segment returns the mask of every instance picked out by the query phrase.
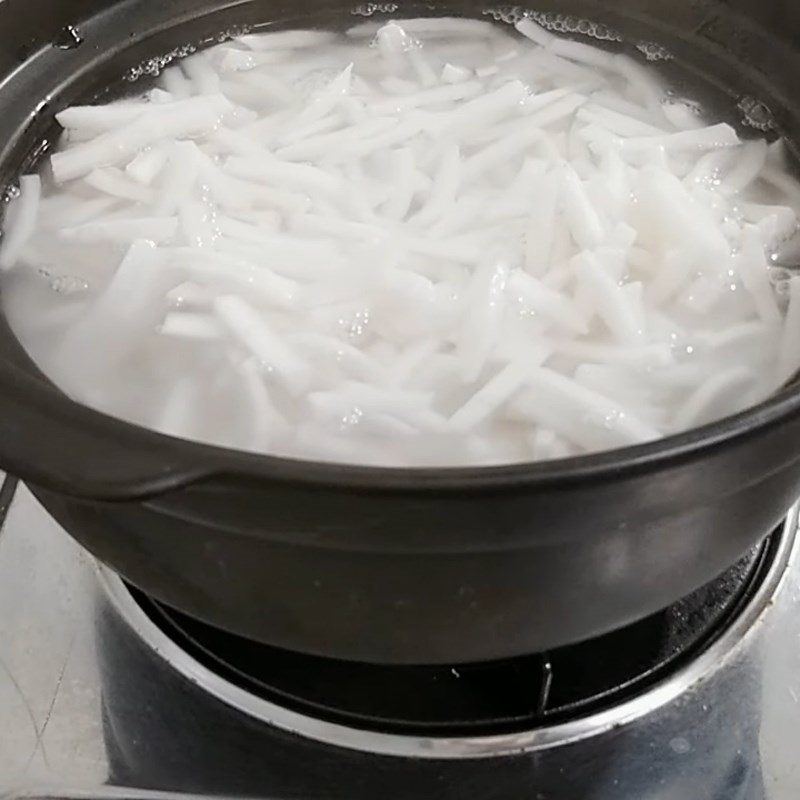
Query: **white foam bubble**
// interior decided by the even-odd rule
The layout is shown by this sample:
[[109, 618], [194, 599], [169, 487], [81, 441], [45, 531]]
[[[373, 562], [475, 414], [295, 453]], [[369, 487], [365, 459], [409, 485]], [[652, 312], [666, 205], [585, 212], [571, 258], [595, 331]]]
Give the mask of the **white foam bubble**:
[[771, 110], [764, 102], [750, 96], [743, 96], [737, 104], [737, 108], [743, 113], [743, 124], [764, 132], [773, 130], [775, 127], [775, 122], [773, 114]]
[[501, 6], [487, 9], [481, 13], [492, 17], [496, 21], [512, 25], [524, 18], [530, 18], [549, 31], [564, 34], [578, 34], [601, 41], [623, 41], [622, 36], [615, 30], [605, 24], [573, 15], [567, 15], [555, 12], [544, 12], [526, 9], [519, 6]]
[[650, 41], [642, 41], [636, 44], [636, 49], [644, 55], [647, 61], [652, 62], [660, 62], [673, 60], [673, 56], [671, 52], [661, 44]]
[[368, 2], [352, 8], [350, 13], [355, 16], [360, 16], [369, 17], [376, 13], [390, 14], [396, 12], [399, 8], [398, 4], [392, 2], [380, 3]]
[[176, 48], [162, 55], [151, 58], [129, 69], [124, 79], [130, 82], [134, 82], [143, 77], [158, 77], [163, 69], [174, 61], [179, 60], [197, 51], [197, 46], [193, 44], [188, 44]]

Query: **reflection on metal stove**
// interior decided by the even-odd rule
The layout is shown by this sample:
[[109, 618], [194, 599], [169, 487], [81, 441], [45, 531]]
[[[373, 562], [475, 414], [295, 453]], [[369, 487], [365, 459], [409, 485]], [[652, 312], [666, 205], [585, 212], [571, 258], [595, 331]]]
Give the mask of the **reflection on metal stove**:
[[215, 794], [353, 800], [364, 798], [517, 800], [764, 800], [757, 749], [760, 691], [756, 648], [741, 645], [760, 633], [753, 623], [769, 602], [786, 565], [794, 534], [794, 519], [717, 580], [675, 606], [640, 623], [597, 640], [530, 657], [489, 664], [397, 668], [344, 663], [281, 651], [235, 637], [164, 608], [104, 571], [107, 601], [99, 620], [106, 731], [117, 783]]

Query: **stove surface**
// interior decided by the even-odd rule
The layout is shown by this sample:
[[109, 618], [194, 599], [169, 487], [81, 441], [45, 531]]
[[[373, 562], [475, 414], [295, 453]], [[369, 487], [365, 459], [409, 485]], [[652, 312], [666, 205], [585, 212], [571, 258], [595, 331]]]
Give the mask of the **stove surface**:
[[[108, 754], [108, 739], [101, 686], [102, 659], [97, 657], [96, 634], [101, 582], [94, 562], [52, 521], [24, 487], [18, 487], [0, 529], [0, 798], [139, 798], [151, 800], [185, 797], [194, 789], [187, 776], [186, 788], [173, 782], [162, 787], [128, 774], [125, 786], [113, 786], [113, 757]], [[796, 800], [800, 795], [800, 559], [796, 545], [785, 575], [772, 602], [766, 605], [753, 624], [755, 657], [747, 660], [758, 665], [760, 690], [754, 717], [760, 716], [758, 750], [765, 800]], [[662, 743], [674, 756], [690, 746], [691, 732]], [[706, 795], [691, 797], [655, 792], [651, 796], [660, 800], [706, 800]], [[198, 730], [186, 730], [186, 748], [192, 748], [192, 737], [204, 736], [214, 748], [214, 738]], [[0, 515], [9, 505], [11, 483], [7, 481], [0, 493]], [[612, 789], [603, 800], [617, 800]], [[143, 718], [153, 710], [142, 706]], [[293, 791], [294, 799], [308, 796]], [[316, 793], [313, 800], [328, 800]]]

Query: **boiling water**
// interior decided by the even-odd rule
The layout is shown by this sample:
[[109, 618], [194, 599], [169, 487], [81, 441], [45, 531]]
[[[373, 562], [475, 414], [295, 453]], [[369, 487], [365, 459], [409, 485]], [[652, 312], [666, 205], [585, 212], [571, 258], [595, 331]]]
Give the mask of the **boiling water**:
[[649, 41], [626, 42], [616, 30], [586, 21], [513, 11], [494, 12], [485, 20], [358, 20], [345, 34], [307, 31], [245, 36], [198, 53], [190, 46], [130, 69], [129, 80], [158, 76], [157, 88], [103, 109], [74, 108], [59, 116], [67, 130], [59, 152], [38, 178], [26, 178], [11, 210], [2, 253], [4, 306], [16, 334], [45, 372], [76, 399], [109, 413], [179, 436], [273, 454], [373, 464], [424, 465], [488, 464], [550, 458], [644, 442], [731, 414], [770, 395], [795, 372], [800, 361], [800, 283], [794, 276], [800, 186], [791, 177], [768, 111], [752, 97], [730, 109], [710, 90], [691, 92], [667, 48]]

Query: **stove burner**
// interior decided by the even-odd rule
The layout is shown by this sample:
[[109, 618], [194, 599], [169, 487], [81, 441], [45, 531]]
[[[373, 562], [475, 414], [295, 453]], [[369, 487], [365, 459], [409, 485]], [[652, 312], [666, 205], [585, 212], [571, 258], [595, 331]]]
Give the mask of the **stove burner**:
[[450, 666], [382, 666], [340, 661], [285, 651], [244, 639], [199, 622], [157, 602], [132, 587], [128, 588], [141, 608], [173, 642], [214, 673], [258, 697], [310, 717], [361, 729], [390, 733], [443, 737], [484, 736], [525, 731], [563, 722], [614, 706], [649, 688], [712, 644], [751, 596], [767, 570], [780, 537], [774, 534], [719, 578], [673, 606], [646, 619], [596, 639], [538, 654], [496, 662]]

